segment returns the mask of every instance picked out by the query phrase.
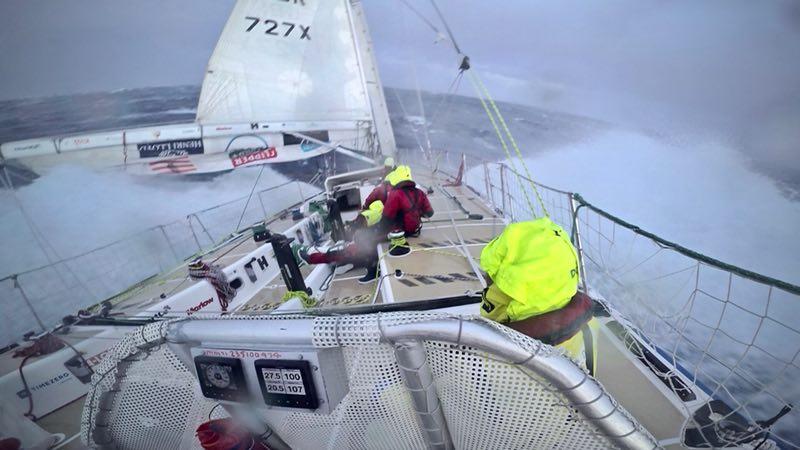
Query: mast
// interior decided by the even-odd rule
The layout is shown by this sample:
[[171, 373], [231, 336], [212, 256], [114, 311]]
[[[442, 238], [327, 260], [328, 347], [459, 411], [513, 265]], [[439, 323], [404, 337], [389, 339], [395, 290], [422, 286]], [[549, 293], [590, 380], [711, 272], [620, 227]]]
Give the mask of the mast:
[[351, 21], [351, 27], [356, 47], [356, 52], [365, 87], [370, 104], [373, 120], [380, 150], [383, 156], [394, 156], [396, 152], [396, 145], [390, 119], [373, 49], [373, 45], [363, 10], [361, 0], [346, 0]]

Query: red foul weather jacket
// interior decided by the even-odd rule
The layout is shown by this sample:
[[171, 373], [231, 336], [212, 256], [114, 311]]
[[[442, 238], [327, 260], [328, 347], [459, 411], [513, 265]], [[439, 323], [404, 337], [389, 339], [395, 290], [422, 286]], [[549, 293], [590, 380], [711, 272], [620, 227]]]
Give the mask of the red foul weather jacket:
[[387, 199], [384, 203], [383, 218], [393, 223], [396, 227], [400, 228], [408, 234], [415, 234], [421, 226], [421, 217], [429, 217], [433, 215], [433, 210], [426, 193], [416, 187], [414, 181], [406, 181], [399, 184], [389, 192]]
[[385, 205], [387, 201], [388, 195], [392, 188], [390, 184], [383, 181], [381, 184], [373, 189], [366, 199], [362, 208], [363, 209], [368, 209], [370, 205], [376, 201], [381, 201]]

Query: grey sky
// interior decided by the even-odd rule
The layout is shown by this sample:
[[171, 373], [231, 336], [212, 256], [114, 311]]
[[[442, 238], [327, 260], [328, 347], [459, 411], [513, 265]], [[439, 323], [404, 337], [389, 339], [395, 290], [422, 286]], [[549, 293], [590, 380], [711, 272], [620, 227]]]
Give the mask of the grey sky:
[[3, 62], [0, 66], [0, 98], [33, 97], [80, 92], [113, 90], [122, 88], [201, 83], [206, 64], [233, 2], [218, 0], [175, 0], [171, 1], [149, 0], [4, 0], [0, 5], [0, 54]]
[[[782, 136], [800, 128], [800, 1], [680, 0], [667, 2], [650, 0], [577, 1], [509, 0], [502, 1], [438, 0], [463, 50], [468, 53], [497, 98], [591, 115], [648, 128], [678, 130], [692, 126], [743, 141], [763, 141], [765, 128]], [[0, 3], [0, 99], [147, 86], [200, 83], [205, 65], [232, 5], [233, 0], [5, 0]], [[422, 88], [444, 92], [454, 75], [458, 62], [443, 41], [435, 45], [433, 33], [396, 0], [364, 0], [384, 83], [389, 86], [414, 87], [413, 69], [415, 64]], [[777, 140], [779, 160], [799, 165], [794, 141]], [[409, 0], [428, 17], [436, 19], [428, 1]], [[466, 84], [460, 92], [470, 94]]]

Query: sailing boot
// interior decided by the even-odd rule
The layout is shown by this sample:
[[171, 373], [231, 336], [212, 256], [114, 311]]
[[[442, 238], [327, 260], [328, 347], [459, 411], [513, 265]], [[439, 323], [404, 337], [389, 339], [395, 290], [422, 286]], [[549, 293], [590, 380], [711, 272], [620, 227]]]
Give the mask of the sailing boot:
[[377, 278], [377, 265], [373, 265], [368, 267], [367, 266], [367, 271], [365, 275], [357, 280], [361, 284], [366, 284], [371, 282]]
[[389, 232], [388, 236], [390, 243], [389, 256], [396, 257], [404, 256], [411, 252], [411, 248], [406, 239], [404, 231], [400, 230]]
[[291, 249], [294, 257], [297, 262], [299, 268], [309, 264], [308, 259], [308, 247], [304, 245], [297, 243], [291, 243]]

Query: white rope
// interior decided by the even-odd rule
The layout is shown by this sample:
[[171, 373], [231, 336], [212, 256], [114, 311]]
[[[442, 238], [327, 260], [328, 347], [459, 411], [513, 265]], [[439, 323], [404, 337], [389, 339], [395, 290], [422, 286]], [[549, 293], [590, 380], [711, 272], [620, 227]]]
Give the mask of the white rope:
[[254, 183], [248, 196], [241, 214], [236, 226], [235, 230], [238, 231], [246, 212], [249, 205], [251, 199], [260, 179], [264, 169], [266, 165], [262, 164], [260, 167], [259, 173]]
[[[449, 219], [453, 230], [454, 230], [459, 241], [459, 246], [457, 248], [468, 261], [472, 270], [475, 274], [484, 289], [487, 287], [487, 283], [483, 276], [481, 271], [478, 265], [472, 256], [455, 222], [452, 211], [448, 211]], [[442, 187], [438, 186], [440, 190], [450, 196], [448, 192]]]

